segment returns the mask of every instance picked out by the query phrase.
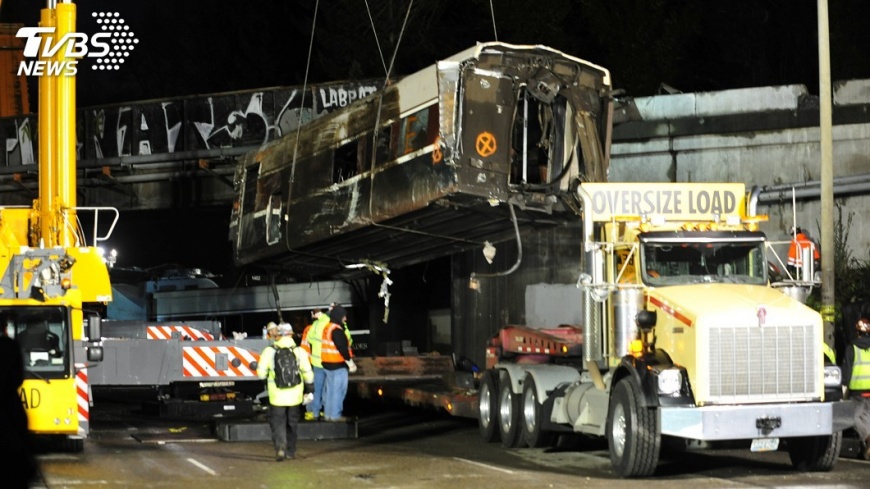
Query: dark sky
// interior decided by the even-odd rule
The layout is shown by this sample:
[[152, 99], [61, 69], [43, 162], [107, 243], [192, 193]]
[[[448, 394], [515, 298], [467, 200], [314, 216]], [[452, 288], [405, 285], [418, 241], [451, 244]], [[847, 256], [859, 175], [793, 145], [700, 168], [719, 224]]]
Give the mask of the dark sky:
[[[400, 43], [393, 74], [405, 75], [481, 41], [497, 40], [514, 43], [547, 45], [610, 68], [616, 87], [625, 89], [629, 96], [658, 94], [662, 82], [686, 92], [782, 84], [806, 84], [812, 93], [818, 93], [817, 0], [459, 0], [415, 1]], [[134, 2], [111, 0], [79, 0], [77, 31], [92, 34], [100, 31], [91, 14], [102, 11], [117, 11], [140, 42], [120, 70], [110, 73], [81, 68], [78, 79], [79, 107], [138, 100], [303, 83], [316, 0], [267, 0], [246, 2], [237, 0], [153, 0]], [[383, 76], [393, 54], [407, 9], [407, 0], [324, 0], [319, 3], [308, 81], [318, 82]], [[863, 0], [830, 1], [831, 62], [833, 80], [870, 78], [870, 35], [865, 25], [870, 15], [870, 2]], [[0, 20], [35, 26], [44, 3], [36, 0], [3, 0]], [[383, 55], [379, 54], [368, 11], [373, 17]], [[490, 7], [495, 15], [495, 33]]]

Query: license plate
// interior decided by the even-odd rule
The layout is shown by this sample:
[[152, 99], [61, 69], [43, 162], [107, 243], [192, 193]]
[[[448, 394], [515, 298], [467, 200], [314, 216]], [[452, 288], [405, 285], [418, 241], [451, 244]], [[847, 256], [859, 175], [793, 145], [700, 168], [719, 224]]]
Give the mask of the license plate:
[[762, 438], [758, 439], [753, 439], [751, 445], [751, 452], [759, 452], [774, 451], [778, 449], [779, 442], [779, 438]]

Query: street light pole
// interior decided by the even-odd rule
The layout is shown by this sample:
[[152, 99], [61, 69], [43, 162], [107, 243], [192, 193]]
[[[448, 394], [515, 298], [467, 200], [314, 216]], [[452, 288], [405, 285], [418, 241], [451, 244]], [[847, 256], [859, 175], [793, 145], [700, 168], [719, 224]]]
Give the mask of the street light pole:
[[821, 167], [820, 171], [821, 187], [820, 203], [821, 207], [821, 247], [824, 252], [821, 257], [822, 274], [821, 279], [821, 288], [822, 298], [821, 311], [824, 324], [824, 339], [829, 346], [833, 346], [833, 340], [835, 313], [834, 263], [835, 259], [833, 218], [834, 213], [833, 190], [833, 181], [832, 104], [832, 90], [830, 70], [830, 58], [828, 4], [828, 0], [817, 0], [818, 21], [819, 81], [820, 103], [820, 139]]

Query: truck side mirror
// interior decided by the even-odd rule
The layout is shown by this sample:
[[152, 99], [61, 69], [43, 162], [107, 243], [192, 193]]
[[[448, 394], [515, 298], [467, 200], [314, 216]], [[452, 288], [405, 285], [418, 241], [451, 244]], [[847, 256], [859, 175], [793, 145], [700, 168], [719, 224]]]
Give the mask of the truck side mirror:
[[86, 346], [87, 354], [87, 360], [90, 362], [101, 362], [103, 359], [103, 346]]
[[656, 324], [657, 320], [657, 315], [655, 311], [642, 310], [637, 313], [636, 318], [637, 325], [644, 331], [648, 331], [652, 329]]
[[101, 317], [97, 314], [88, 314], [86, 319], [87, 331], [87, 336], [89, 340], [93, 342], [101, 340]]

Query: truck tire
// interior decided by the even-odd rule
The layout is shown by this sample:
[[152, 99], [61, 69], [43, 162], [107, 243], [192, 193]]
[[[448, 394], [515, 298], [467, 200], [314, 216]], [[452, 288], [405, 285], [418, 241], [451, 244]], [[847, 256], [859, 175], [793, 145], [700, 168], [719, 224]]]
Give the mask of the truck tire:
[[786, 439], [790, 459], [794, 467], [799, 471], [823, 472], [833, 470], [841, 449], [842, 439], [842, 431], [830, 436], [816, 436]]
[[498, 372], [494, 370], [488, 370], [484, 372], [480, 388], [478, 408], [478, 415], [480, 434], [485, 442], [494, 442], [499, 441], [498, 418]]
[[507, 375], [503, 373], [499, 379], [498, 412], [498, 424], [502, 447], [513, 448], [519, 447], [522, 440], [520, 429], [521, 421], [520, 410], [520, 398], [521, 396], [512, 392], [510, 380]]
[[639, 388], [631, 378], [624, 378], [618, 382], [612, 392], [607, 420], [606, 431], [612, 465], [620, 477], [641, 477], [651, 475], [655, 472], [659, 457], [661, 445], [660, 427], [656, 410], [641, 406], [641, 396]]
[[541, 402], [539, 402], [535, 381], [530, 375], [525, 378], [521, 402], [522, 414], [521, 431], [524, 442], [531, 448], [539, 448], [553, 445], [554, 437], [554, 433], [543, 430], [544, 416], [544, 410]]

